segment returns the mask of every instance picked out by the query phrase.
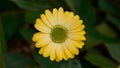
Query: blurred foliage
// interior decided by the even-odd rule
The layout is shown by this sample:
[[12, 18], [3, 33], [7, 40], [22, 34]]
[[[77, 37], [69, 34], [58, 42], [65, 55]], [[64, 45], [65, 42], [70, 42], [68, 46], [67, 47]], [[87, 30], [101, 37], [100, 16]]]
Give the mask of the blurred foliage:
[[[0, 68], [119, 68], [120, 64], [120, 0], [1, 0], [0, 3]], [[45, 9], [49, 9], [51, 10], [54, 8], [60, 8], [58, 7], [62, 7], [67, 11], [71, 11], [78, 15], [80, 15], [80, 18], [83, 19], [85, 25], [86, 35], [87, 40], [85, 41], [85, 45], [83, 49], [80, 50], [80, 54], [73, 59], [71, 59], [67, 61], [62, 61], [58, 63], [53, 61], [52, 63], [48, 58], [45, 58], [38, 54], [38, 49], [35, 49], [33, 43], [31, 39], [33, 34], [37, 32], [34, 28], [35, 19], [39, 17], [41, 15], [40, 14], [44, 13]]]

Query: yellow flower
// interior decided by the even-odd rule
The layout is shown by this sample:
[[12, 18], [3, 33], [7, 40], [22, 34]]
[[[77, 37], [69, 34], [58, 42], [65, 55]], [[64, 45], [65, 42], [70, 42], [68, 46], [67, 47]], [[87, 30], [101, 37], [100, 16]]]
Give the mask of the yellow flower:
[[83, 29], [86, 27], [82, 24], [83, 22], [78, 15], [74, 15], [74, 13], [73, 12], [65, 11], [65, 13], [62, 7], [61, 7], [57, 10], [55, 7], [52, 12], [48, 10], [45, 11], [45, 14], [41, 14], [40, 18], [36, 19], [36, 22], [34, 26], [38, 31], [41, 31], [36, 33], [33, 36], [32, 40], [37, 43], [35, 45], [36, 48], [40, 48], [39, 53], [40, 54], [44, 56], [45, 57], [50, 57], [51, 62], [52, 61], [56, 60], [58, 62], [64, 59], [65, 60], [69, 60], [67, 59], [74, 58], [76, 54], [77, 56], [79, 53], [79, 49], [77, 48], [82, 48], [84, 44], [84, 42], [82, 41], [86, 40], [85, 36], [83, 35], [85, 35], [85, 31]]

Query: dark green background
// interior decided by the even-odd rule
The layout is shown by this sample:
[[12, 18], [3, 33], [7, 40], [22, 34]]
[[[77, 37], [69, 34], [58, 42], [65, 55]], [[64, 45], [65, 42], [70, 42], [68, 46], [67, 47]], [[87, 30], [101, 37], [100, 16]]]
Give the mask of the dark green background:
[[[0, 0], [0, 68], [120, 68], [120, 0]], [[45, 10], [46, 9], [52, 10], [54, 8], [60, 8], [58, 7], [63, 7], [65, 11], [71, 11], [80, 16], [80, 17], [84, 22], [86, 34], [86, 38], [85, 45], [80, 51], [79, 55], [74, 58], [67, 61], [56, 62], [52, 62], [48, 59], [50, 58], [45, 58], [38, 54], [38, 49], [34, 48], [34, 44], [31, 39], [34, 33], [37, 32], [33, 26], [35, 22], [35, 19], [39, 17]]]

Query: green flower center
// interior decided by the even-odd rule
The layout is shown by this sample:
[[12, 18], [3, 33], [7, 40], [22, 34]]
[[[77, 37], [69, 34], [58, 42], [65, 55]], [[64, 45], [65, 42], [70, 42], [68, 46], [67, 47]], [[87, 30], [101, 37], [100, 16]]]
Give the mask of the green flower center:
[[52, 41], [56, 43], [60, 43], [64, 42], [67, 38], [67, 31], [65, 27], [58, 25], [54, 27], [53, 26], [51, 33], [51, 37]]

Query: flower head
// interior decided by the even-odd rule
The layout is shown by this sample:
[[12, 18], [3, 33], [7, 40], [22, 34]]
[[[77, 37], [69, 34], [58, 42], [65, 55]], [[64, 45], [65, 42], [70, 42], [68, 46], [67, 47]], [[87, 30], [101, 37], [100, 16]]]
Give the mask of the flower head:
[[85, 36], [83, 35], [85, 35], [85, 31], [83, 29], [86, 27], [83, 24], [83, 22], [78, 15], [74, 15], [74, 13], [73, 12], [65, 11], [65, 13], [62, 7], [61, 7], [57, 10], [55, 7], [52, 12], [48, 10], [45, 11], [45, 14], [41, 14], [40, 18], [36, 19], [36, 22], [34, 26], [39, 32], [35, 33], [33, 36], [32, 40], [37, 43], [35, 45], [36, 48], [40, 48], [39, 53], [40, 54], [44, 56], [45, 57], [50, 57], [51, 62], [52, 61], [56, 60], [58, 62], [64, 59], [64, 60], [68, 60], [70, 58], [74, 58], [74, 56], [79, 54], [79, 52], [78, 48], [82, 48], [84, 44], [84, 42], [82, 41], [86, 40]]

